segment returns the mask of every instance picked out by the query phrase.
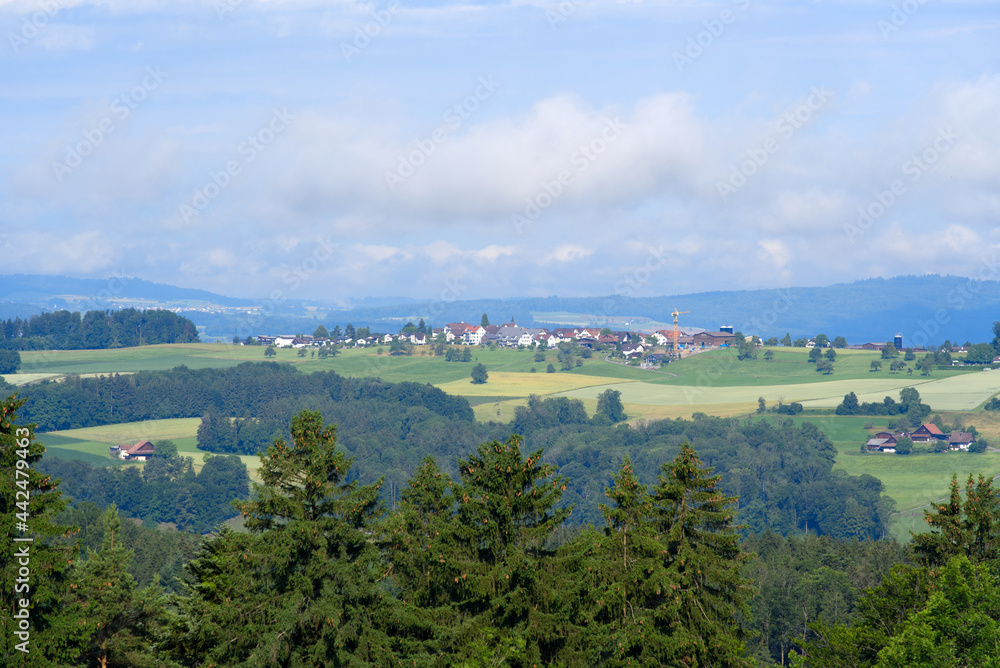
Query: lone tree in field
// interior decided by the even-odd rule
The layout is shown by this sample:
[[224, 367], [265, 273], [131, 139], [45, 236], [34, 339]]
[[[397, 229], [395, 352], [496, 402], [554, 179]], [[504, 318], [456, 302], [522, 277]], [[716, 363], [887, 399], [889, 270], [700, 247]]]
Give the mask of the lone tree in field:
[[621, 391], [610, 389], [601, 393], [598, 397], [596, 415], [606, 417], [613, 424], [621, 422], [627, 419], [621, 400]]
[[485, 384], [488, 379], [488, 374], [487, 369], [484, 364], [480, 363], [474, 366], [471, 373], [472, 383], [475, 384]]
[[276, 355], [276, 351], [274, 347], [273, 346], [269, 346], [265, 349], [264, 353], [265, 357], [270, 358], [274, 357]]

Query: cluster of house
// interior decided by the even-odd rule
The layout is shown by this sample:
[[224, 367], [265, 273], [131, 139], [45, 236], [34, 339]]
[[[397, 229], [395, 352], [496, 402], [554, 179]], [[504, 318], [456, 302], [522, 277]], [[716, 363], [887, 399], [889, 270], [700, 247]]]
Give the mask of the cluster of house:
[[154, 447], [152, 443], [148, 441], [141, 441], [134, 444], [127, 444], [111, 446], [109, 454], [113, 458], [117, 458], [125, 460], [144, 461], [148, 458], [154, 455]]
[[[641, 357], [652, 344], [662, 346], [675, 344], [675, 332], [671, 330], [660, 330], [648, 335], [636, 332], [618, 331], [602, 334], [599, 328], [533, 328], [518, 326], [514, 321], [501, 325], [475, 325], [464, 322], [446, 324], [429, 332], [414, 332], [406, 334], [377, 334], [359, 338], [340, 337], [332, 339], [307, 336], [279, 336], [257, 335], [257, 340], [263, 345], [298, 348], [317, 348], [330, 344], [358, 347], [387, 344], [400, 339], [415, 345], [425, 345], [437, 341], [475, 346], [493, 344], [499, 347], [541, 347], [554, 348], [563, 342], [574, 342], [583, 347], [593, 348], [599, 345], [620, 347], [624, 357]], [[731, 331], [689, 333], [681, 332], [676, 341], [678, 350], [705, 349], [728, 346], [736, 337]], [[658, 366], [666, 356], [662, 354], [650, 354], [643, 358], [643, 365]]]
[[950, 450], [958, 450], [967, 451], [976, 438], [970, 432], [956, 431], [946, 434], [939, 429], [935, 424], [926, 423], [912, 433], [904, 432], [893, 433], [884, 431], [878, 433], [872, 438], [867, 441], [866, 446], [869, 452], [895, 453], [898, 440], [904, 437], [909, 437], [913, 443], [925, 443], [935, 441], [946, 441]]

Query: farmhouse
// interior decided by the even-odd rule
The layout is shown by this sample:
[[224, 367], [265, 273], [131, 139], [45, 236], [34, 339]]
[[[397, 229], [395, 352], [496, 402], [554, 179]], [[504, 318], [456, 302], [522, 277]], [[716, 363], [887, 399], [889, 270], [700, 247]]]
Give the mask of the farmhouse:
[[691, 337], [693, 347], [699, 347], [703, 348], [727, 346], [735, 340], [735, 334], [724, 332], [701, 332]]
[[895, 453], [895, 449], [897, 442], [895, 438], [891, 436], [888, 438], [873, 438], [868, 440], [866, 444], [867, 450], [871, 452]]
[[134, 444], [127, 444], [115, 446], [111, 446], [109, 454], [112, 457], [127, 460], [146, 461], [146, 459], [154, 455], [154, 447], [152, 443], [148, 441], [141, 441]]
[[642, 366], [646, 368], [658, 368], [665, 363], [669, 363], [669, 360], [666, 354], [662, 353], [654, 353], [646, 355], [643, 359]]
[[925, 423], [911, 434], [911, 439], [915, 442], [928, 442], [934, 440], [944, 440], [948, 436], [942, 432], [935, 424], [929, 423]]
[[975, 442], [975, 438], [971, 433], [958, 431], [953, 431], [948, 436], [949, 450], [957, 450], [968, 451], [972, 443]]

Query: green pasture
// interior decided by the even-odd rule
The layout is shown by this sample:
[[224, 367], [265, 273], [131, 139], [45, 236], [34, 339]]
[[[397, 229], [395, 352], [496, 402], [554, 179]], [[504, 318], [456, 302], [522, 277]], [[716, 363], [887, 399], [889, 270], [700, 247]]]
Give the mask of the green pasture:
[[612, 383], [603, 388], [589, 388], [575, 389], [563, 392], [564, 396], [596, 399], [597, 394], [609, 387], [621, 391], [623, 403], [686, 406], [696, 407], [705, 404], [735, 404], [752, 405], [755, 411], [758, 398], [763, 397], [769, 407], [776, 405], [779, 400], [785, 403], [810, 401], [819, 399], [836, 406], [848, 392], [877, 394], [880, 400], [886, 393], [898, 396], [899, 388], [912, 386], [921, 391], [922, 385], [911, 380], [895, 378], [866, 378], [830, 380], [806, 384], [776, 384], [759, 386], [727, 385], [720, 380], [706, 379], [705, 384], [693, 385], [676, 384], [670, 385], [645, 382]]
[[117, 424], [58, 431], [38, 435], [39, 440], [43, 440], [47, 436], [63, 436], [86, 441], [90, 441], [113, 445], [138, 442], [144, 440], [153, 441], [167, 439], [176, 440], [195, 436], [200, 422], [200, 418], [174, 418]]
[[263, 347], [251, 347], [222, 344], [195, 343], [191, 344], [168, 344], [104, 350], [32, 351], [21, 352], [21, 373], [74, 374], [128, 372], [148, 370], [165, 370], [184, 365], [190, 368], [216, 368], [234, 366], [244, 361], [263, 359]]
[[[919, 391], [922, 401], [936, 410], [973, 410], [1000, 391], [1000, 372], [991, 371], [987, 372], [980, 371], [941, 378], [900, 376], [900, 387], [913, 386]], [[870, 389], [860, 385], [855, 391], [860, 402], [881, 402], [885, 395], [880, 389]], [[843, 400], [843, 396], [832, 395], [803, 402], [804, 407], [834, 408]], [[898, 400], [898, 394], [893, 394], [893, 398]]]
[[[897, 512], [892, 516], [891, 533], [898, 541], [909, 541], [910, 531], [922, 532], [928, 529], [923, 520], [923, 510], [948, 496], [951, 478], [954, 473], [963, 484], [969, 474], [993, 477], [1000, 476], [1000, 452], [973, 454], [962, 452], [936, 453], [926, 451], [925, 446], [918, 445], [915, 453], [907, 456], [885, 453], [873, 453], [861, 452], [861, 445], [877, 431], [887, 429], [888, 418], [865, 416], [796, 416], [793, 420], [799, 426], [807, 421], [813, 423], [829, 437], [838, 450], [835, 467], [851, 475], [870, 474], [883, 482], [885, 494], [895, 500]], [[864, 430], [866, 423], [873, 423], [873, 430]]]
[[63, 374], [55, 373], [19, 373], [17, 374], [0, 374], [4, 381], [15, 386], [21, 386], [49, 379], [58, 378]]
[[[154, 441], [170, 439], [177, 445], [179, 456], [192, 457], [195, 470], [199, 472], [208, 453], [197, 449], [196, 433], [201, 418], [177, 418], [84, 428], [38, 434], [35, 438], [45, 446], [47, 456], [86, 461], [97, 466], [126, 464], [109, 456], [109, 446], [145, 440]], [[260, 464], [259, 456], [238, 455], [247, 467], [252, 480], [261, 481], [257, 472]]]
[[[889, 361], [881, 359], [879, 352], [852, 350], [837, 350], [833, 374], [825, 375], [816, 371], [816, 365], [808, 361], [809, 350], [804, 348], [765, 347], [760, 349], [756, 360], [739, 360], [736, 348], [724, 348], [694, 353], [668, 365], [662, 370], [675, 374], [676, 378], [661, 378], [651, 381], [687, 385], [700, 385], [710, 382], [717, 385], [738, 386], [756, 386], [819, 383], [838, 380], [889, 379], [907, 379], [911, 383], [917, 382], [918, 376], [909, 376], [905, 373], [893, 374], [888, 371]], [[935, 371], [931, 379], [976, 373], [962, 366], [944, 371]], [[883, 361], [882, 369], [874, 372], [869, 369], [873, 360]], [[770, 350], [774, 356], [772, 360], [764, 360], [764, 354]]]

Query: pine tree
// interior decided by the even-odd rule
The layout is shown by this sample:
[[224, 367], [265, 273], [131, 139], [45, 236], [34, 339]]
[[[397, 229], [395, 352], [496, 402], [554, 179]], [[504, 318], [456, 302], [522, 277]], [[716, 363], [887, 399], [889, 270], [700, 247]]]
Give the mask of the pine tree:
[[452, 480], [442, 472], [431, 456], [423, 461], [404, 491], [398, 509], [382, 524], [380, 537], [394, 583], [400, 588], [399, 599], [393, 611], [395, 631], [392, 635], [398, 653], [410, 660], [417, 658], [424, 660], [442, 650], [440, 641], [456, 618], [452, 606], [458, 598], [460, 569], [454, 554], [454, 541], [452, 520], [454, 499], [451, 493]]
[[606, 533], [592, 547], [587, 570], [590, 589], [583, 622], [588, 626], [583, 641], [590, 651], [590, 663], [611, 666], [647, 665], [712, 666], [747, 666], [739, 616], [748, 614], [749, 584], [739, 573], [748, 556], [741, 549], [729, 506], [735, 499], [722, 495], [717, 488], [720, 476], [710, 477], [686, 442], [676, 460], [664, 466], [652, 495], [635, 477], [630, 460], [626, 459], [611, 488], [604, 492], [615, 504], [601, 507], [607, 521]]
[[112, 505], [103, 516], [104, 540], [100, 550], [89, 554], [87, 560], [75, 569], [68, 615], [76, 620], [79, 639], [75, 644], [74, 665], [104, 668], [126, 668], [159, 667], [170, 665], [152, 649], [167, 621], [163, 596], [157, 584], [140, 590], [129, 570], [133, 559], [133, 552], [123, 547], [121, 525], [117, 509]]
[[957, 477], [953, 473], [949, 502], [937, 505], [933, 511], [924, 510], [925, 520], [934, 531], [912, 536], [915, 553], [929, 566], [940, 566], [954, 556], [965, 555], [975, 563], [1000, 558], [1000, 491], [993, 489], [991, 478], [980, 475], [975, 482], [971, 473], [966, 482], [966, 497], [963, 503]]
[[505, 442], [495, 441], [481, 445], [468, 459], [458, 462], [462, 481], [453, 487], [458, 509], [453, 522], [453, 531], [456, 538], [455, 559], [459, 567], [456, 608], [460, 620], [452, 634], [452, 648], [468, 656], [475, 647], [495, 658], [506, 656], [511, 665], [531, 665], [548, 661], [565, 647], [573, 627], [553, 590], [553, 553], [545, 548], [546, 541], [571, 512], [571, 508], [554, 509], [566, 487], [563, 477], [555, 476], [552, 466], [541, 462], [541, 449], [523, 458], [520, 436], [513, 436]]
[[[77, 554], [76, 547], [55, 543], [56, 538], [67, 535], [70, 529], [56, 525], [53, 519], [67, 505], [57, 489], [58, 481], [35, 470], [44, 453], [44, 447], [34, 439], [34, 425], [17, 425], [17, 412], [25, 400], [9, 397], [0, 401], [0, 518], [3, 534], [0, 549], [0, 638], [0, 664], [10, 667], [64, 665], [70, 662], [70, 648], [74, 632], [73, 625], [65, 613], [65, 600], [68, 592], [70, 567]], [[26, 620], [13, 618], [25, 610], [28, 616]], [[30, 602], [27, 608], [20, 605], [21, 600]], [[29, 572], [25, 577], [21, 571], [22, 566]], [[21, 638], [16, 633], [27, 634]]]
[[591, 664], [613, 667], [634, 664], [643, 665], [652, 662], [669, 640], [662, 636], [663, 630], [653, 623], [652, 611], [663, 598], [670, 585], [662, 564], [663, 547], [651, 521], [653, 514], [652, 500], [645, 486], [636, 479], [630, 460], [627, 456], [611, 487], [605, 490], [605, 495], [614, 502], [614, 506], [600, 505], [607, 523], [603, 535], [592, 534], [581, 539], [590, 542], [588, 558], [585, 562], [588, 584], [585, 593], [582, 644]]
[[748, 666], [740, 617], [748, 614], [748, 601], [752, 593], [750, 582], [741, 575], [741, 567], [751, 556], [742, 551], [731, 505], [737, 500], [724, 495], [719, 488], [720, 476], [710, 476], [711, 469], [705, 469], [686, 441], [675, 461], [664, 465], [653, 493], [656, 526], [664, 546], [663, 562], [672, 580], [671, 591], [656, 615], [658, 623], [668, 625], [672, 632], [672, 658], [666, 662], [684, 665]]
[[[388, 643], [382, 629], [388, 601], [375, 585], [383, 575], [378, 549], [367, 533], [380, 512], [378, 493], [381, 482], [366, 487], [347, 481], [352, 462], [336, 444], [335, 427], [323, 425], [321, 414], [304, 410], [291, 421], [292, 444], [279, 439], [261, 457], [259, 473], [264, 485], [257, 485], [249, 502], [236, 503], [252, 536], [223, 532], [189, 568], [196, 580], [187, 609], [186, 624], [173, 646], [197, 645], [201, 660], [223, 664], [246, 662], [253, 665], [362, 665], [386, 658]], [[223, 620], [210, 629], [203, 620], [214, 620], [213, 611], [222, 613]]]

